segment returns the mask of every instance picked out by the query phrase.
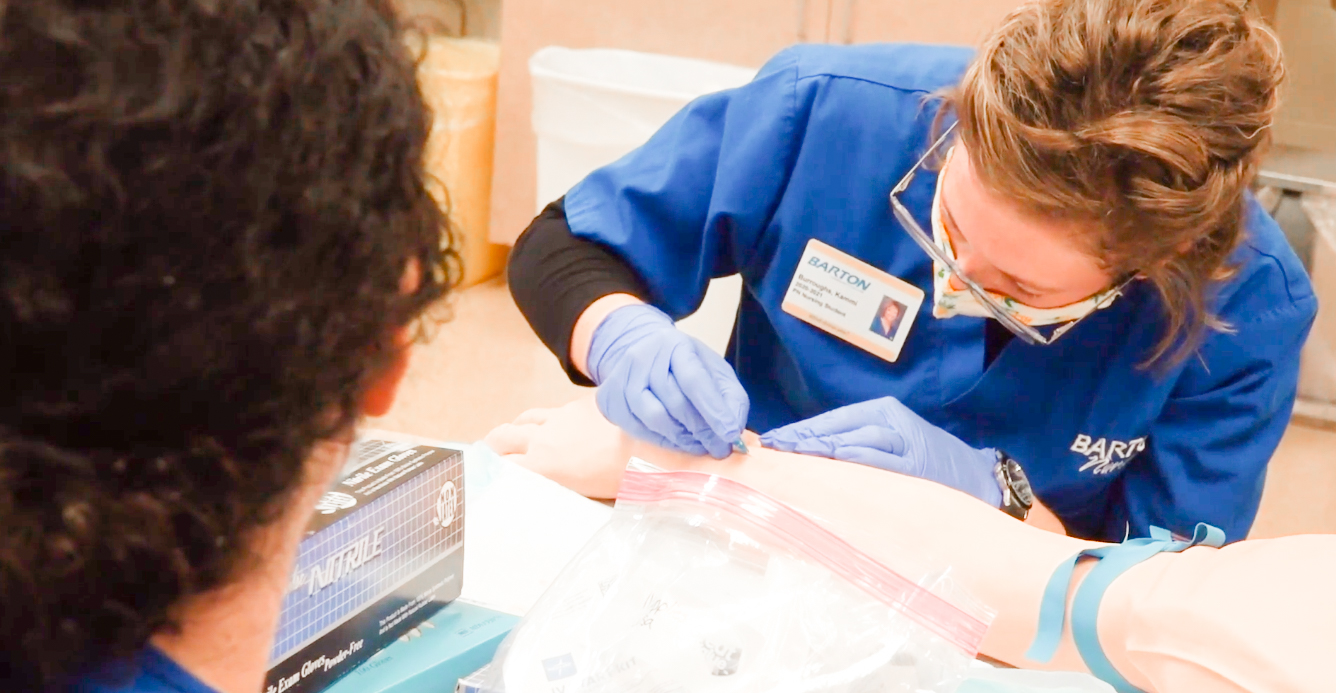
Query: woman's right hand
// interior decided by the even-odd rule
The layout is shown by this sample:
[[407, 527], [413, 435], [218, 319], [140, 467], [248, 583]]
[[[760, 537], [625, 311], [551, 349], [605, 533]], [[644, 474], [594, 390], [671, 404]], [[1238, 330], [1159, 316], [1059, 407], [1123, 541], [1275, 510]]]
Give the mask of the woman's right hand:
[[732, 454], [732, 444], [743, 433], [749, 410], [749, 399], [732, 368], [724, 359], [700, 341], [678, 330], [670, 317], [647, 303], [620, 307], [608, 315], [595, 330], [588, 354], [587, 373], [598, 386], [597, 403], [602, 415], [634, 437], [668, 449], [722, 459]]

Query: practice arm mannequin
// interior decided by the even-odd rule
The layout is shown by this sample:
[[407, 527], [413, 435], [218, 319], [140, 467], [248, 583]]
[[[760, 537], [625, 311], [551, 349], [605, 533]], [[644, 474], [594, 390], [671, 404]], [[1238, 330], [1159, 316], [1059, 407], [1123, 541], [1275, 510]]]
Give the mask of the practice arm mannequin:
[[[691, 470], [727, 476], [812, 514], [873, 556], [902, 553], [918, 564], [952, 566], [952, 576], [971, 594], [999, 612], [981, 648], [985, 655], [1023, 667], [1087, 671], [1067, 632], [1054, 660], [1045, 666], [1025, 660], [1023, 654], [1034, 637], [1041, 596], [1055, 568], [1078, 551], [1098, 545], [1030, 527], [966, 495], [934, 483], [852, 464], [752, 447], [751, 454], [715, 460], [665, 451], [627, 437], [601, 417], [587, 398], [558, 409], [532, 411], [490, 433], [486, 441], [497, 453], [589, 496], [612, 497], [627, 461], [633, 455], [665, 468]], [[1180, 554], [1162, 554], [1128, 571], [1107, 591], [1100, 613], [1100, 640], [1109, 658], [1126, 678], [1146, 691], [1328, 691], [1336, 674], [1327, 663], [1336, 646], [1336, 600], [1330, 582], [1336, 571], [1336, 536], [1316, 535], [1234, 544], [1224, 549], [1194, 548]], [[1078, 568], [1077, 583], [1086, 572]]]

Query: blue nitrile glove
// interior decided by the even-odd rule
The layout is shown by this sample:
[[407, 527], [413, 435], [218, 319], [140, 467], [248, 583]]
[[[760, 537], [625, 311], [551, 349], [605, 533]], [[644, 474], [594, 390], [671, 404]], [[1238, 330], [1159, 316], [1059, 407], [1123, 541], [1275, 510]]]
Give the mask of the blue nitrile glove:
[[587, 363], [590, 377], [598, 386], [596, 400], [603, 415], [631, 435], [666, 448], [723, 459], [732, 453], [732, 443], [741, 436], [749, 411], [749, 398], [729, 363], [703, 343], [678, 330], [670, 317], [651, 305], [638, 304], [615, 309], [594, 331]]
[[1000, 507], [1002, 500], [1001, 489], [994, 472], [997, 459], [994, 449], [975, 449], [949, 433], [927, 422], [892, 396], [834, 409], [818, 416], [770, 431], [761, 436], [761, 442], [766, 447], [784, 451], [822, 456], [866, 465], [934, 481], [967, 493], [995, 507]]

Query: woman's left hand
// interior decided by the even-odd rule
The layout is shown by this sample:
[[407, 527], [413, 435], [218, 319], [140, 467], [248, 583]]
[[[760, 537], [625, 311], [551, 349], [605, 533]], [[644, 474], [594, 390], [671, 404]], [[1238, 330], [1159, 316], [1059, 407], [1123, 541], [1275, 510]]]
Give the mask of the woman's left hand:
[[818, 416], [770, 431], [761, 436], [761, 443], [766, 447], [788, 452], [815, 455], [866, 465], [934, 481], [967, 493], [995, 507], [1001, 506], [1001, 489], [995, 475], [996, 453], [991, 449], [975, 449], [951, 434], [927, 422], [895, 398], [886, 397], [836, 409]]

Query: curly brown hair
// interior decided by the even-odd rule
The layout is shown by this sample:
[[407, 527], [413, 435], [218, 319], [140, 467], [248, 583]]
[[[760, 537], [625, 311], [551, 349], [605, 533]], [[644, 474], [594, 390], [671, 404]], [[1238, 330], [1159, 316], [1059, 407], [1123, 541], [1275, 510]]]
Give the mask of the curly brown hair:
[[[396, 18], [384, 0], [122, 0], [10, 0], [0, 3], [0, 200], [0, 365], [0, 664], [7, 690], [57, 689], [85, 671], [139, 651], [153, 633], [173, 627], [173, 606], [228, 582], [247, 561], [247, 536], [273, 521], [303, 479], [304, 463], [315, 444], [352, 426], [366, 388], [395, 355], [395, 335], [447, 292], [459, 272], [442, 211], [429, 193], [421, 160], [430, 122]], [[412, 295], [401, 293], [400, 279], [413, 261], [428, 269]]]
[[959, 86], [946, 94], [946, 107], [959, 118], [959, 133], [984, 184], [1034, 214], [1073, 221], [1080, 242], [1116, 277], [1137, 273], [1156, 287], [1165, 310], [1166, 330], [1146, 362], [1178, 362], [1194, 351], [1208, 328], [1228, 329], [1210, 312], [1207, 299], [1211, 283], [1230, 276], [1227, 259], [1242, 237], [1243, 199], [1268, 145], [1284, 72], [1279, 42], [1254, 9], [1241, 0], [1035, 0], [1018, 7], [987, 40]]

